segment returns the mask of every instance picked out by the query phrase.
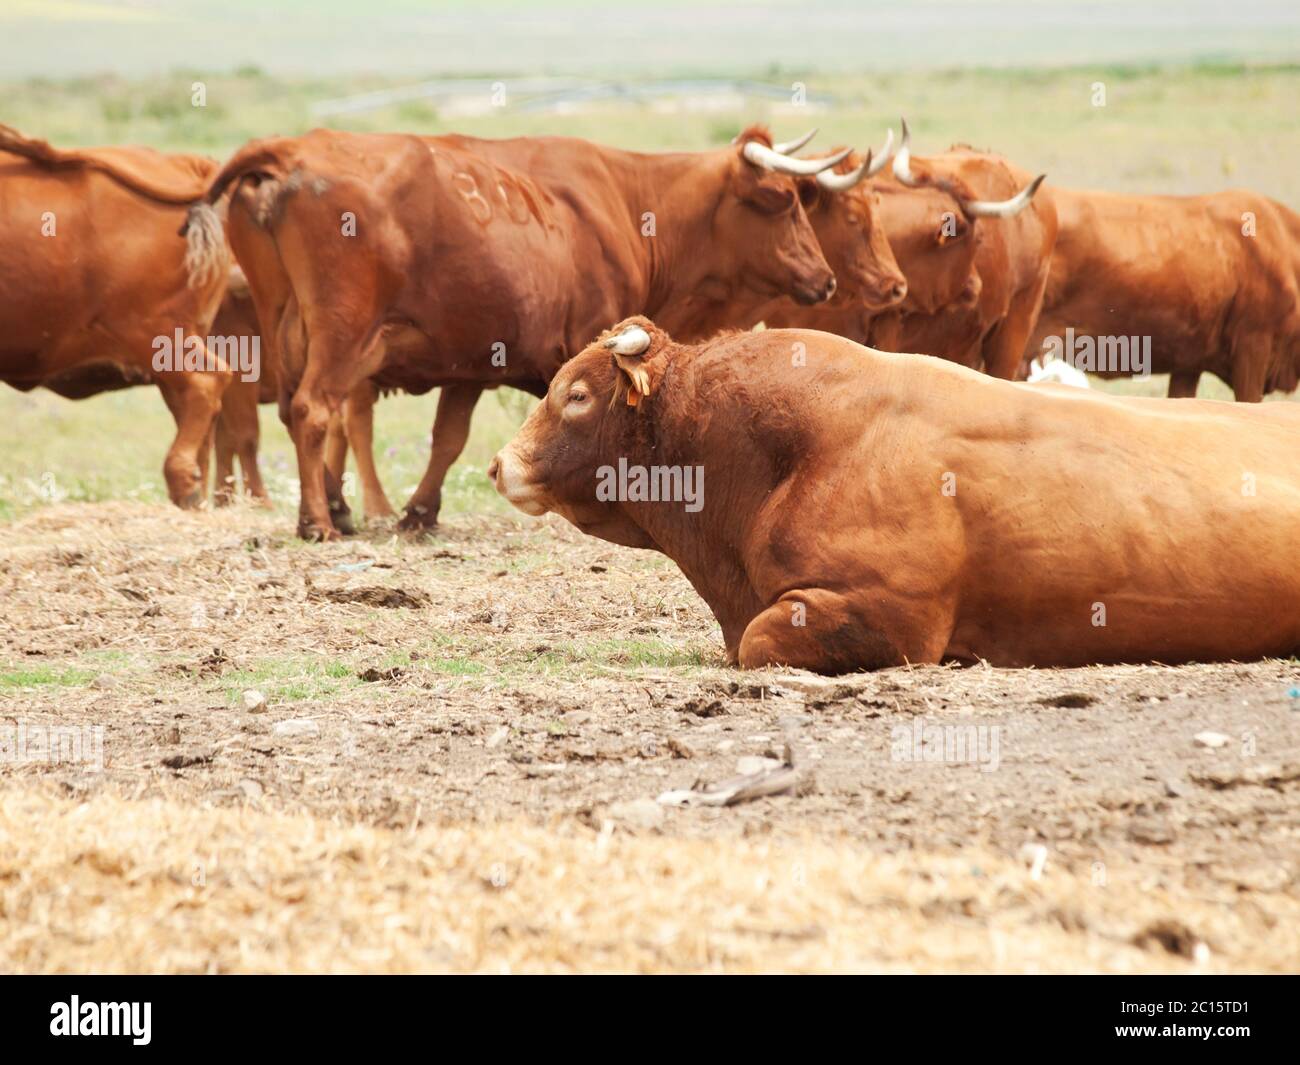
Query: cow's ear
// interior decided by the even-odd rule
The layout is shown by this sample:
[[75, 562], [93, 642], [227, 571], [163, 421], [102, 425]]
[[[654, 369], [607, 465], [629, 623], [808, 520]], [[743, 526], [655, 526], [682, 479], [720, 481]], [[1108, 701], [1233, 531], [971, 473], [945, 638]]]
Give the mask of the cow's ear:
[[626, 389], [626, 405], [637, 407], [642, 399], [648, 397], [653, 393], [656, 382], [646, 358], [641, 356], [614, 354], [612, 358], [619, 376], [620, 392]]
[[794, 206], [796, 193], [787, 183], [775, 181], [765, 178], [760, 178], [749, 187], [741, 197], [744, 201], [766, 214], [779, 215], [788, 211]]
[[638, 315], [625, 320], [604, 333], [596, 342], [610, 352], [614, 372], [615, 386], [612, 401], [625, 400], [628, 405], [635, 406], [653, 393], [666, 368], [667, 353], [673, 348], [671, 337], [647, 318]]

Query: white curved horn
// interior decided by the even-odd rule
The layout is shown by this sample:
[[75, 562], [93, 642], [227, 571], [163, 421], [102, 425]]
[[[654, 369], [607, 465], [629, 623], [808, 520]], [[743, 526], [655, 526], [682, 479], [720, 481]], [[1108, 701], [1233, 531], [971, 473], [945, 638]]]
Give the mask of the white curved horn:
[[962, 203], [962, 208], [967, 215], [973, 217], [993, 217], [1006, 218], [1013, 217], [1029, 205], [1038, 189], [1047, 176], [1043, 174], [1037, 177], [1019, 193], [1010, 199], [1003, 201], [967, 201]]
[[618, 334], [605, 340], [602, 345], [618, 355], [631, 356], [644, 354], [649, 348], [651, 341], [649, 334], [642, 328], [638, 326], [633, 326]]
[[910, 168], [910, 131], [905, 117], [901, 121], [902, 138], [898, 151], [893, 160], [893, 172], [898, 181], [908, 187], [919, 187], [920, 183], [912, 174]]
[[889, 161], [892, 152], [894, 135], [892, 128], [887, 131], [887, 138], [876, 159], [866, 173], [866, 177], [872, 177], [881, 170]]
[[772, 144], [772, 150], [783, 155], [791, 155], [801, 149], [813, 139], [819, 131], [816, 126], [801, 137], [794, 140]]
[[832, 168], [848, 156], [853, 149], [847, 148], [830, 156], [812, 160], [792, 159], [778, 153], [760, 142], [751, 140], [745, 143], [743, 150], [744, 157], [750, 162], [765, 169], [797, 176], [813, 176]]
[[866, 158], [860, 165], [848, 173], [842, 174], [827, 171], [817, 174], [816, 179], [820, 186], [831, 191], [841, 192], [853, 188], [871, 173], [872, 161], [872, 153], [869, 149]]

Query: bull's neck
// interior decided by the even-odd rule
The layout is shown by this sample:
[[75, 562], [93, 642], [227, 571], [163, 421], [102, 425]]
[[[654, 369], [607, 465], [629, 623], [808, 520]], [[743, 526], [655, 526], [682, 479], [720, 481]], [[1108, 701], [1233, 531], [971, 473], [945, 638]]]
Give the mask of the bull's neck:
[[[627, 456], [628, 465], [678, 468], [684, 476], [690, 466], [700, 505], [693, 513], [687, 509], [687, 500], [625, 501], [619, 506], [679, 567], [713, 612], [722, 627], [728, 648], [733, 650], [749, 621], [764, 607], [751, 584], [745, 561], [744, 546], [765, 495], [754, 488], [771, 475], [760, 455], [737, 444], [734, 435], [721, 429], [726, 416], [713, 426], [703, 427], [692, 406], [674, 407], [662, 403], [652, 412], [656, 422], [653, 433], [632, 432], [613, 449]], [[644, 402], [655, 406], [655, 396]]]

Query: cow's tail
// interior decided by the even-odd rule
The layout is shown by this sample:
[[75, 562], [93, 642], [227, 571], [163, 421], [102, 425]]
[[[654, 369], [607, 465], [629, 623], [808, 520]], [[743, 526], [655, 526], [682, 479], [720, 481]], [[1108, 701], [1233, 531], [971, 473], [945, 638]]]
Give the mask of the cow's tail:
[[186, 242], [186, 251], [184, 261], [188, 283], [191, 288], [199, 289], [228, 274], [230, 266], [230, 257], [220, 216], [215, 208], [205, 201], [190, 206], [182, 232]]
[[197, 287], [207, 283], [214, 274], [228, 274], [229, 260], [221, 217], [215, 206], [228, 189], [245, 179], [280, 180], [288, 170], [274, 141], [253, 141], [237, 152], [217, 174], [201, 199], [191, 206], [180, 232], [186, 239], [187, 248], [185, 263], [191, 286]]

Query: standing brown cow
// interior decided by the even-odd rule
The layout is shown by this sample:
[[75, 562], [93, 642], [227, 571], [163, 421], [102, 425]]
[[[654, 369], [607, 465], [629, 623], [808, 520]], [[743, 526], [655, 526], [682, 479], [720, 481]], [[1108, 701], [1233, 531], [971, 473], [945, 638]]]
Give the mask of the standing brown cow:
[[[1026, 359], [1042, 356], [1047, 338], [1089, 340], [1092, 356], [1085, 368], [1110, 376], [1137, 371], [1128, 346], [1145, 345], [1150, 358], [1144, 372], [1170, 373], [1169, 397], [1194, 397], [1201, 373], [1211, 371], [1231, 386], [1238, 401], [1258, 402], [1267, 391], [1295, 391], [1300, 369], [1300, 216], [1278, 202], [1242, 189], [1201, 196], [1138, 196], [1056, 189], [1060, 228], [1039, 324], [1025, 352]], [[1122, 344], [1130, 365], [1121, 367], [1116, 359]]]
[[[841, 148], [827, 153], [843, 160], [830, 170], [798, 178], [799, 194], [820, 248], [837, 281], [834, 295], [823, 303], [805, 308], [784, 295], [755, 308], [751, 295], [744, 293], [736, 304], [721, 310], [714, 316], [717, 326], [743, 327], [801, 313], [807, 326], [852, 336], [860, 329], [864, 334], [871, 317], [899, 303], [906, 294], [906, 281], [895, 260], [879, 220], [877, 198], [865, 182], [890, 162], [893, 139], [891, 130], [881, 151], [861, 159]], [[366, 517], [387, 516], [394, 514], [372, 461], [373, 413], [378, 391], [372, 382], [366, 380], [348, 397], [341, 416], [331, 422], [326, 445], [326, 467], [334, 477], [342, 478], [349, 448], [354, 453]], [[439, 428], [434, 429], [434, 452], [439, 455], [439, 469], [445, 471], [459, 454], [459, 445], [453, 449], [441, 444]], [[772, 146], [783, 155], [804, 147], [816, 133], [815, 129], [794, 141]], [[445, 428], [441, 412], [438, 425]]]
[[[163, 154], [142, 147], [59, 150], [0, 125], [0, 380], [25, 391], [79, 368], [108, 363], [127, 376], [157, 383], [176, 421], [177, 433], [163, 465], [170, 498], [180, 506], [197, 505], [201, 495], [201, 454], [232, 372], [203, 343], [224, 287], [229, 258], [216, 213], [208, 206], [189, 208], [203, 194], [217, 167], [213, 161], [191, 155]], [[178, 336], [195, 344], [188, 370], [184, 347], [159, 364], [159, 353]], [[187, 238], [182, 241], [177, 230], [188, 220]]]
[[812, 304], [831, 296], [836, 282], [817, 246], [793, 180], [828, 169], [840, 160], [799, 161], [775, 151], [762, 131], [753, 130], [731, 148], [699, 153], [641, 154], [552, 137], [492, 141], [456, 136], [429, 138], [317, 130], [302, 137], [256, 141], [237, 153], [216, 178], [205, 197], [212, 204], [231, 187], [230, 239], [248, 279], [268, 346], [282, 374], [281, 411], [297, 446], [301, 486], [299, 535], [329, 540], [352, 526], [337, 478], [328, 475], [322, 458], [328, 424], [357, 385], [366, 380], [419, 392], [442, 386], [430, 466], [407, 508], [407, 525], [430, 525], [436, 520], [443, 476], [464, 443], [472, 410], [484, 387], [506, 384], [541, 394], [558, 367], [603, 325], [639, 309], [663, 314], [686, 337], [713, 331], [740, 307], [758, 307], [778, 293]]
[[[679, 345], [645, 318], [617, 325], [561, 369], [545, 398], [487, 471], [500, 493], [528, 514], [557, 513], [585, 532], [622, 545], [659, 550], [674, 560], [719, 620], [729, 660], [744, 667], [787, 665], [829, 673], [950, 660], [1006, 666], [1070, 667], [1093, 663], [1238, 660], [1300, 653], [1300, 467], [1300, 406], [1247, 407], [1192, 401], [1172, 411], [1166, 400], [1108, 396], [1069, 388], [1008, 383], [937, 359], [877, 352], [820, 331], [792, 330], [731, 334], [697, 346]], [[802, 344], [807, 358], [793, 366], [788, 352]], [[1246, 472], [1258, 491], [1241, 491]]]

